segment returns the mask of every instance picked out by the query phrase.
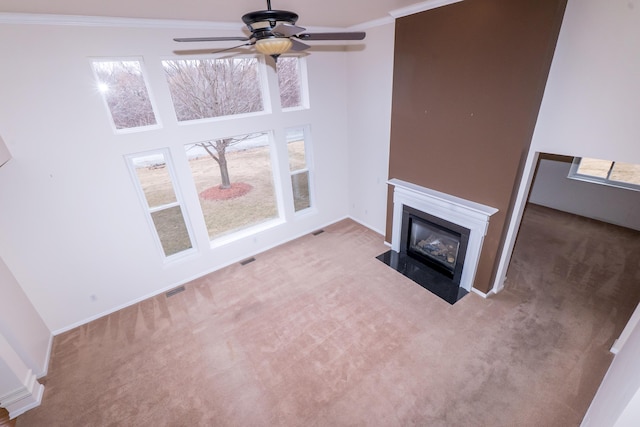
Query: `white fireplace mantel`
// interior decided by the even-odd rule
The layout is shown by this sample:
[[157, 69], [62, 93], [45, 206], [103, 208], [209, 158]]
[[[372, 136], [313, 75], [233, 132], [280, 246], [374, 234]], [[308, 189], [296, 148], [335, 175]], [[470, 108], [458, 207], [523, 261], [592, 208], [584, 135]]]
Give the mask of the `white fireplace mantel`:
[[394, 187], [394, 202], [392, 230], [392, 249], [400, 253], [401, 231], [402, 225], [403, 207], [407, 206], [437, 217], [466, 228], [470, 230], [469, 240], [460, 282], [460, 286], [468, 291], [472, 289], [481, 252], [484, 237], [487, 231], [490, 217], [498, 211], [498, 209], [427, 188], [394, 178], [386, 182]]

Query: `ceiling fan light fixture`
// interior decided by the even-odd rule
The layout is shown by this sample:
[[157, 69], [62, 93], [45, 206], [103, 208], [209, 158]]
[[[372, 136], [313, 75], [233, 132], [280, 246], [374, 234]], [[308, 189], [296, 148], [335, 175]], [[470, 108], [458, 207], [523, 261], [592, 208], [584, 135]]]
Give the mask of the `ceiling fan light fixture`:
[[306, 29], [296, 25], [299, 15], [290, 11], [271, 9], [271, 0], [267, 0], [267, 10], [260, 10], [247, 13], [242, 16], [242, 20], [250, 32], [250, 37], [206, 37], [184, 38], [174, 38], [175, 42], [204, 41], [222, 41], [235, 40], [247, 42], [241, 45], [215, 51], [215, 53], [233, 50], [242, 46], [253, 46], [256, 51], [267, 56], [271, 56], [276, 62], [280, 55], [290, 51], [299, 52], [311, 47], [300, 40], [308, 41], [340, 41], [363, 40], [366, 32], [333, 32], [305, 33]]
[[257, 40], [255, 46], [256, 50], [261, 53], [265, 55], [276, 56], [280, 55], [290, 50], [292, 46], [292, 42], [289, 38], [283, 37], [275, 37], [271, 38], [268, 38]]

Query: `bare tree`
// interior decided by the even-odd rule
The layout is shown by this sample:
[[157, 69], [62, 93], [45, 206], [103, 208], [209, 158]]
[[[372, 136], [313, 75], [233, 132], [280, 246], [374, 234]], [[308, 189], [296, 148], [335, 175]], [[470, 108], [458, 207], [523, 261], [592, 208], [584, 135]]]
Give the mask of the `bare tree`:
[[263, 133], [259, 133], [255, 134], [250, 134], [239, 137], [227, 138], [219, 139], [211, 141], [207, 141], [193, 144], [192, 146], [203, 148], [209, 155], [212, 158], [216, 161], [219, 167], [221, 176], [221, 180], [220, 189], [226, 189], [231, 188], [231, 182], [228, 170], [227, 159], [226, 157], [227, 149], [231, 146], [250, 139], [263, 135]]
[[228, 58], [224, 59], [188, 60], [163, 61], [178, 121], [183, 121], [240, 114], [261, 111], [263, 107], [262, 93], [256, 58]]
[[[256, 58], [232, 58], [212, 60], [189, 60], [163, 61], [178, 121], [192, 120], [255, 112], [263, 110], [262, 93]], [[225, 138], [194, 144], [203, 148], [218, 164], [221, 176], [220, 188], [225, 189], [232, 187], [227, 165], [226, 152], [229, 147], [256, 136], [255, 134], [239, 137]]]
[[[254, 58], [228, 58], [224, 59], [188, 60], [168, 60], [163, 62], [178, 121], [182, 121], [249, 113], [263, 110], [262, 84], [258, 71], [258, 60]], [[218, 164], [222, 181], [219, 188], [226, 189], [231, 187], [226, 155], [228, 147], [256, 137], [262, 134], [251, 134], [239, 137], [225, 138], [193, 144], [204, 149]], [[289, 58], [279, 62], [278, 69], [281, 91], [285, 92], [284, 99], [294, 98], [295, 105], [299, 105], [300, 96], [297, 58]], [[298, 87], [292, 90], [291, 86]]]
[[299, 60], [295, 57], [281, 57], [277, 64], [277, 71], [279, 86], [281, 104], [282, 108], [287, 108], [300, 106], [302, 102], [301, 95], [301, 90], [299, 66]]
[[94, 63], [94, 68], [107, 103], [114, 123], [117, 129], [130, 128], [157, 124], [139, 61], [106, 61]]

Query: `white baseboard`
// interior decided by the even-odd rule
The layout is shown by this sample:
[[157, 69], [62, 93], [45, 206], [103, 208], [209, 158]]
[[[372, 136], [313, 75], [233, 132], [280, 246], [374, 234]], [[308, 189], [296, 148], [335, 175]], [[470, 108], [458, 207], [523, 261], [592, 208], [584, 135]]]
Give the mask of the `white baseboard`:
[[49, 340], [44, 362], [43, 371], [37, 373], [37, 379], [41, 379], [47, 375], [51, 357], [53, 344], [54, 336], [55, 335], [51, 334]]
[[492, 291], [491, 291], [488, 293], [484, 293], [473, 287], [472, 286], [471, 291], [479, 295], [483, 298], [486, 299], [491, 295]]
[[620, 348], [618, 347], [619, 341], [619, 339], [616, 339], [613, 344], [610, 350], [611, 353], [615, 355], [620, 351]]
[[36, 380], [36, 375], [29, 369], [25, 386], [19, 389], [0, 397], [0, 406], [4, 407], [9, 413], [9, 418], [13, 419], [29, 410], [39, 406], [41, 403], [44, 390], [44, 386]]
[[[248, 252], [239, 257], [228, 262], [185, 278], [162, 288], [127, 302], [61, 328], [52, 331], [53, 337], [69, 331], [103, 317], [133, 305], [162, 294], [175, 288], [189, 283], [206, 275], [241, 261], [249, 257], [254, 256], [309, 234], [315, 230], [321, 229], [346, 219], [351, 219], [355, 222], [359, 222], [348, 216], [344, 216], [321, 225], [317, 226], [310, 230], [305, 230], [285, 240], [266, 246], [255, 252]], [[369, 227], [365, 224], [359, 223], [365, 227], [379, 233], [379, 232]]]

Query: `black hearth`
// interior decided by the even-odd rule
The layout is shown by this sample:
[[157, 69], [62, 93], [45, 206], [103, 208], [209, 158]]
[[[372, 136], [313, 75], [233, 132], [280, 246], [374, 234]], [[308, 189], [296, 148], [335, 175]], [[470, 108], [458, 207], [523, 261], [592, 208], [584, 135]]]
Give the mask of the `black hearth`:
[[451, 304], [457, 301], [469, 292], [460, 286], [460, 282], [470, 230], [440, 218], [407, 206], [403, 206], [400, 252], [391, 250], [377, 257], [380, 260]]

